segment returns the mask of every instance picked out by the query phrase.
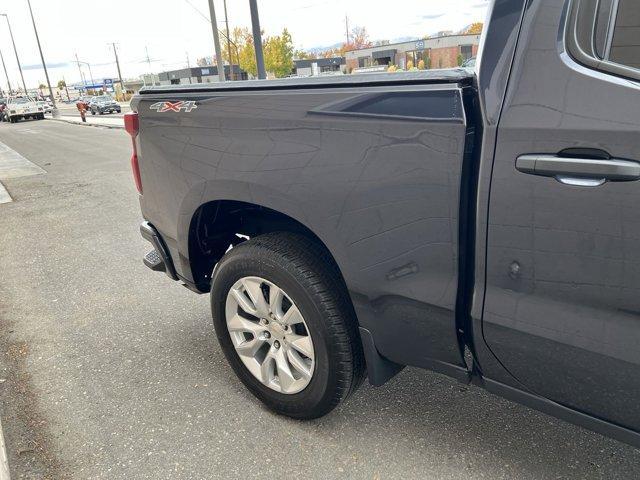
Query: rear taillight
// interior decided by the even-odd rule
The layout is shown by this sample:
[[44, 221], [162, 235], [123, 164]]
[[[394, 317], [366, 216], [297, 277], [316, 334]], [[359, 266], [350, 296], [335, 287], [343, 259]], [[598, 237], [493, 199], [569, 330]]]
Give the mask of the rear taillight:
[[137, 190], [141, 195], [143, 192], [137, 152], [137, 144], [136, 139], [139, 129], [139, 120], [137, 112], [129, 112], [124, 114], [124, 120], [125, 130], [131, 135], [133, 152], [131, 159], [131, 165], [134, 179]]

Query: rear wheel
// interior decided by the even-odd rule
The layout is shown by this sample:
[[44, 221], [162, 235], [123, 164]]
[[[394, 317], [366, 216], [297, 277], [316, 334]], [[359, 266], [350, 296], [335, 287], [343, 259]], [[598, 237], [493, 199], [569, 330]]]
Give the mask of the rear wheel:
[[213, 319], [219, 342], [235, 373], [253, 394], [277, 413], [300, 419], [316, 418], [327, 414], [359, 386], [364, 376], [364, 359], [355, 316], [343, 282], [331, 258], [325, 250], [306, 237], [284, 233], [276, 233], [256, 237], [231, 249], [217, 265], [213, 274], [211, 295]]

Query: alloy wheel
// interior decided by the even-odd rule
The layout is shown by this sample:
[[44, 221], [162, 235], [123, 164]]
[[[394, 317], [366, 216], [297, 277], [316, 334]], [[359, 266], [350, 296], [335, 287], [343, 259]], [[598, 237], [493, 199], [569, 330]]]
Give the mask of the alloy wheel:
[[312, 379], [315, 363], [315, 357], [312, 339], [302, 314], [285, 291], [273, 283], [260, 277], [243, 277], [234, 284], [227, 294], [225, 309], [226, 323], [231, 339], [236, 351], [246, 368], [264, 385], [276, 391], [286, 394], [293, 394], [302, 391]]

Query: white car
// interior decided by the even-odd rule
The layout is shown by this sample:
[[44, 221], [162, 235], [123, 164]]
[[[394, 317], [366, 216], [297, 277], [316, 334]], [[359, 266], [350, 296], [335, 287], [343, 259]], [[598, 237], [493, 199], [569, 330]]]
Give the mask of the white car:
[[39, 120], [44, 119], [44, 110], [43, 106], [39, 106], [37, 102], [29, 97], [21, 96], [19, 97], [10, 97], [4, 110], [5, 116], [5, 120], [14, 123], [22, 119], [30, 118]]
[[37, 101], [37, 106], [43, 108], [44, 113], [52, 113], [53, 106], [52, 105], [49, 101]]

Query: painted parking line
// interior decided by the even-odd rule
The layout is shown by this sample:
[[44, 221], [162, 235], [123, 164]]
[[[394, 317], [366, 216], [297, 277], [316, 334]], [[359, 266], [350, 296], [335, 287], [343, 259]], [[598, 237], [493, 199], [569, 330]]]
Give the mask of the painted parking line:
[[8, 456], [7, 456], [5, 443], [1, 420], [0, 421], [0, 480], [10, 480], [10, 475], [8, 461]]
[[13, 201], [10, 195], [2, 183], [0, 183], [0, 204], [12, 202]]
[[0, 141], [0, 180], [15, 178], [33, 175], [46, 174], [45, 170], [28, 160], [17, 152]]

